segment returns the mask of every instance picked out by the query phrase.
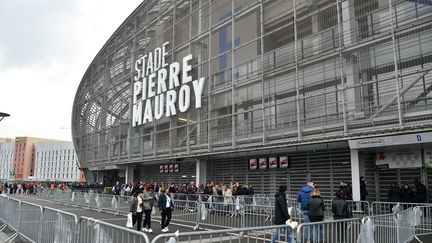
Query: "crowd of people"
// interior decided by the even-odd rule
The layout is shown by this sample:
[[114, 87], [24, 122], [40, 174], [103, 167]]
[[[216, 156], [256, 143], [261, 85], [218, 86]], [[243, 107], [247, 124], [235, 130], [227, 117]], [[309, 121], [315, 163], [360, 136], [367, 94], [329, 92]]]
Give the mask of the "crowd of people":
[[404, 184], [402, 188], [400, 187], [398, 182], [393, 182], [387, 192], [389, 202], [393, 202], [416, 203], [425, 203], [427, 198], [427, 190], [425, 186], [418, 179], [414, 179], [414, 190], [408, 185], [410, 184]]
[[[224, 191], [229, 194], [233, 196], [240, 195], [254, 195], [254, 190], [251, 184], [245, 184], [240, 186], [239, 182], [235, 181], [231, 181], [229, 184], [210, 182], [206, 184], [202, 184], [196, 185], [194, 181], [192, 181], [188, 184], [184, 183], [185, 184], [168, 184], [163, 182], [159, 185], [158, 183], [151, 183], [156, 192], [160, 191], [160, 189], [164, 187], [168, 188], [169, 193], [189, 195], [206, 195], [223, 196]], [[143, 182], [132, 184], [133, 183], [125, 184], [120, 184], [117, 182], [112, 189], [114, 195], [127, 196], [134, 195], [134, 192], [141, 187], [142, 188], [144, 184]]]
[[[156, 183], [151, 183], [121, 184], [117, 181], [112, 188], [113, 195], [126, 196], [133, 196], [133, 202], [130, 208], [133, 224], [137, 226], [137, 230], [152, 233], [151, 224], [151, 214], [153, 207], [159, 209], [161, 216], [161, 226], [162, 232], [169, 232], [168, 228], [171, 218], [171, 213], [174, 207], [172, 195], [177, 195], [180, 200], [184, 197], [201, 195], [205, 198], [212, 196], [212, 201], [218, 205], [225, 205], [234, 203], [233, 196], [240, 195], [254, 195], [254, 188], [249, 184], [240, 186], [239, 182], [233, 181], [228, 185], [221, 183], [208, 182], [206, 185], [202, 184], [196, 185], [194, 181], [187, 184], [181, 184], [181, 185], [161, 183], [160, 185]], [[144, 218], [144, 224], [141, 223]]]
[[[324, 221], [325, 211], [324, 201], [319, 190], [315, 182], [307, 182], [307, 184], [300, 189], [297, 195], [297, 200], [300, 205], [300, 209], [302, 212], [304, 223]], [[415, 190], [411, 190], [407, 183], [401, 190], [397, 182], [392, 183], [391, 187], [388, 191], [388, 202], [417, 203], [425, 203], [427, 196], [427, 188], [418, 179], [414, 180]], [[353, 218], [352, 210], [346, 200], [353, 200], [352, 188], [347, 181], [341, 181], [339, 189], [335, 193], [336, 198], [332, 202], [332, 211], [334, 220]], [[285, 225], [291, 218], [286, 209], [286, 186], [281, 186], [275, 196], [275, 219], [274, 223], [277, 225]], [[324, 239], [324, 235], [323, 224], [312, 227], [304, 227], [304, 235], [307, 241], [317, 242]], [[365, 202], [368, 194], [366, 186], [366, 177], [360, 177], [360, 199]], [[274, 232], [271, 242], [276, 242], [280, 234], [285, 230], [286, 238], [286, 242], [291, 242], [291, 230], [282, 228]], [[340, 231], [338, 235], [338, 241], [345, 242], [345, 232], [347, 225], [343, 223], [340, 226]]]
[[[149, 220], [153, 205], [156, 205], [162, 216], [161, 228], [166, 232], [171, 218], [171, 211], [174, 209], [171, 195], [206, 195], [213, 196], [213, 202], [220, 202], [221, 205], [234, 203], [232, 196], [241, 195], [254, 195], [254, 188], [249, 184], [240, 186], [238, 182], [233, 181], [228, 184], [210, 182], [205, 185], [200, 183], [197, 187], [193, 181], [191, 183], [178, 185], [162, 183], [160, 185], [156, 183], [145, 183], [127, 184], [121, 185], [117, 182], [112, 189], [114, 195], [133, 195], [135, 204], [131, 205], [131, 211], [134, 215], [134, 224], [137, 223], [137, 229], [141, 230], [141, 221], [144, 213], [144, 225], [142, 229], [147, 232], [151, 231]], [[299, 190], [297, 198], [305, 223], [324, 221], [325, 203], [315, 182], [309, 182]], [[352, 186], [346, 181], [341, 181], [339, 188], [335, 194], [335, 198], [332, 202], [332, 211], [334, 219], [343, 219], [352, 217], [352, 212], [347, 201], [353, 199]], [[392, 187], [389, 190], [389, 202], [417, 202], [421, 203], [426, 201], [426, 187], [417, 180], [415, 180], [416, 191], [411, 190], [407, 196], [403, 196], [403, 191], [410, 188], [405, 184], [405, 189], [400, 189], [397, 183], [393, 183]], [[286, 207], [286, 186], [281, 186], [275, 196], [275, 224], [285, 224], [287, 220], [290, 220], [290, 215], [285, 211]], [[366, 177], [360, 177], [360, 199], [363, 201], [367, 200], [368, 195]], [[322, 226], [312, 229], [312, 232], [307, 232], [309, 228], [305, 227], [305, 236], [323, 239], [323, 231]], [[273, 236], [275, 241], [283, 231], [278, 230]], [[162, 195], [162, 199], [157, 197], [157, 195]], [[342, 225], [341, 231], [346, 230]], [[290, 231], [286, 232], [288, 238]], [[143, 207], [142, 211], [138, 208]], [[182, 199], [181, 196], [177, 199]]]
[[8, 194], [36, 194], [37, 189], [41, 189], [48, 188], [52, 190], [56, 189], [63, 190], [71, 189], [74, 190], [87, 190], [91, 189], [94, 190], [101, 189], [104, 187], [100, 184], [94, 183], [91, 184], [74, 182], [0, 182], [0, 194], [4, 192]]

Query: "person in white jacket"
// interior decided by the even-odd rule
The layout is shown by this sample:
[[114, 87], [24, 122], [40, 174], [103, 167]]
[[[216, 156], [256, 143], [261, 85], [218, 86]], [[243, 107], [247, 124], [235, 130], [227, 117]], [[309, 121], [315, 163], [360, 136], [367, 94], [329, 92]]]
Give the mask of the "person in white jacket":
[[[229, 212], [231, 211], [231, 207], [233, 203], [232, 192], [230, 188], [224, 185], [222, 186], [224, 201], [224, 209]], [[229, 216], [229, 213], [228, 214]]]

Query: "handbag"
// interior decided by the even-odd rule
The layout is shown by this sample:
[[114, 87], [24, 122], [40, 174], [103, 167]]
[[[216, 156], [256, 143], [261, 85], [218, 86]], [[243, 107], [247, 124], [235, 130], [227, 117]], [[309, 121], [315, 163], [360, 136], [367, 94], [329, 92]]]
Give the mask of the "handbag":
[[133, 228], [133, 226], [132, 213], [128, 213], [127, 216], [127, 220], [126, 227], [129, 228]]
[[298, 225], [298, 222], [290, 220], [287, 220], [286, 223], [287, 226], [292, 227], [290, 228], [294, 230]]

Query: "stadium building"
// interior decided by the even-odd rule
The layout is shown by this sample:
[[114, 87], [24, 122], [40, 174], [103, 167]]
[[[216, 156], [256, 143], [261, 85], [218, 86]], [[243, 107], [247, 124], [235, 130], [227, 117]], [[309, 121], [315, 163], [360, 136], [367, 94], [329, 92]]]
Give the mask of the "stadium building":
[[349, 180], [353, 186], [354, 199], [359, 199], [359, 176], [365, 176], [368, 181], [369, 200], [386, 200], [388, 187], [392, 181], [413, 185], [415, 177], [420, 179], [432, 190], [432, 108], [432, 2], [427, 0], [202, 0], [144, 0], [113, 34], [95, 57], [82, 78], [73, 103], [72, 125], [74, 145], [87, 179], [109, 184], [114, 181], [197, 182], [215, 181], [227, 183], [232, 180], [253, 184], [256, 193], [273, 193], [278, 185], [285, 184], [293, 195], [308, 179], [316, 182], [324, 197], [332, 197], [338, 188], [340, 180]]

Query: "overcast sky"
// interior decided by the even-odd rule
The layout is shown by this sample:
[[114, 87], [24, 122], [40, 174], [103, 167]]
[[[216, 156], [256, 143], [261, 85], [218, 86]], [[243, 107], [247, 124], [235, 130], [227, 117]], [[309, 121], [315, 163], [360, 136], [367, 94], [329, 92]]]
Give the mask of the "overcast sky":
[[142, 0], [20, 0], [0, 0], [0, 112], [7, 112], [12, 116], [0, 122], [0, 137], [7, 137], [28, 136], [67, 140], [71, 141], [71, 113], [74, 96], [82, 76], [92, 60], [100, 49], [119, 26], [139, 4]]

